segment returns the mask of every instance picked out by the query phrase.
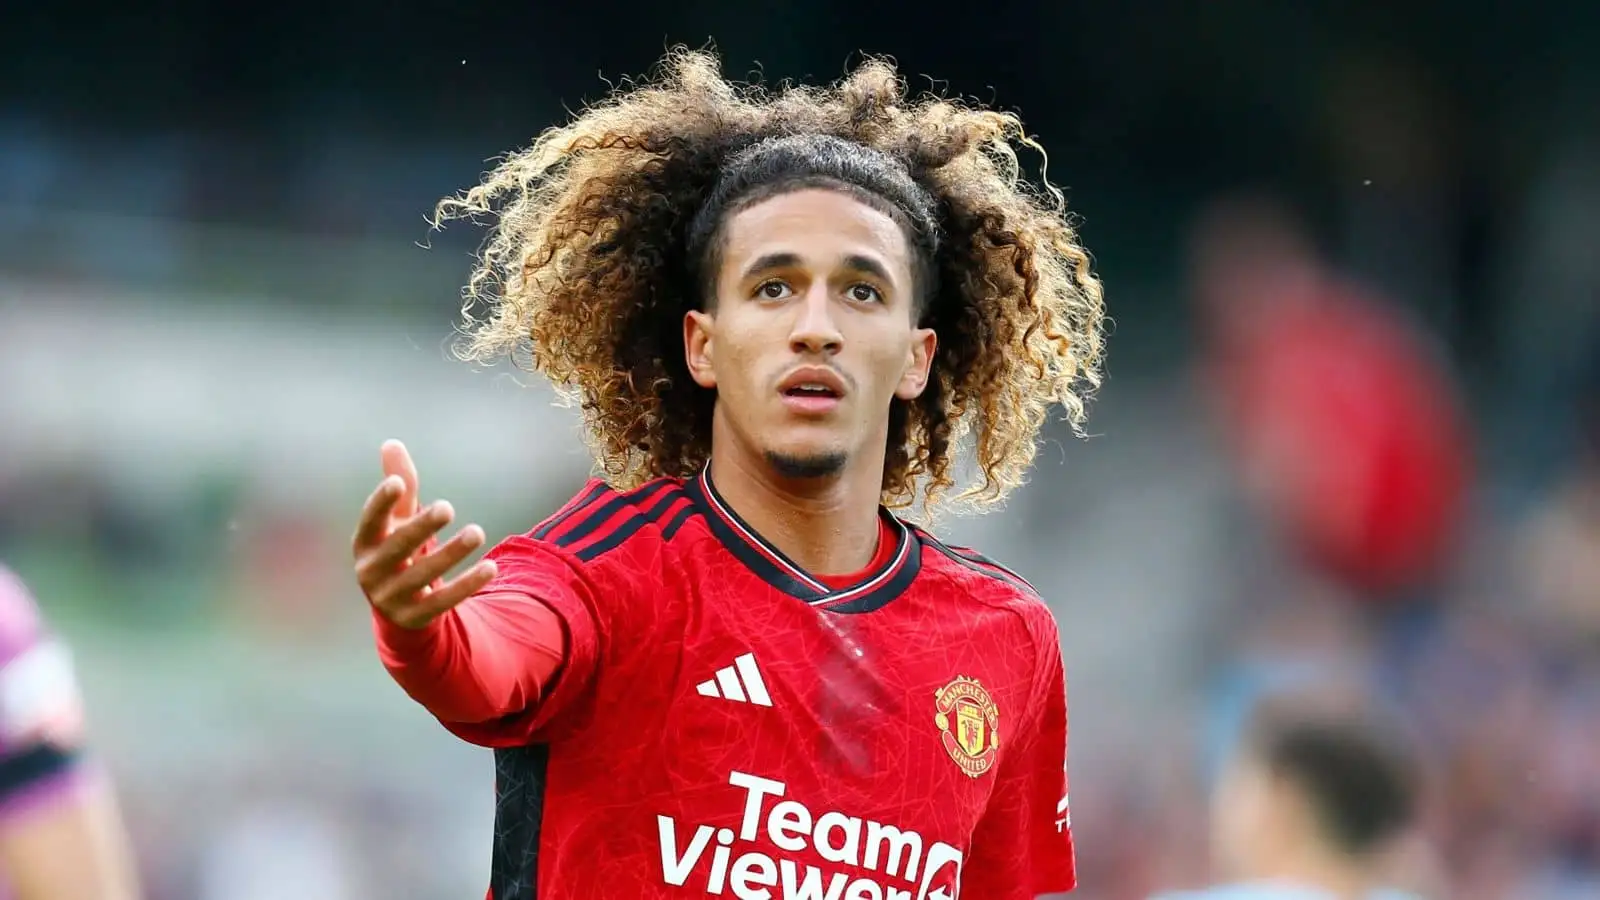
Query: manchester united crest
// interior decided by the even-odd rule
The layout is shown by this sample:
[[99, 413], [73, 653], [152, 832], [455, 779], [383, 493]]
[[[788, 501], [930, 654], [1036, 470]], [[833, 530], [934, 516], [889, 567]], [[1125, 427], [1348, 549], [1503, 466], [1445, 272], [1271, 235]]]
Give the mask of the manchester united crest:
[[999, 742], [998, 710], [990, 694], [975, 678], [958, 677], [936, 692], [936, 724], [941, 730], [942, 744], [956, 764], [969, 776], [975, 778], [987, 772], [993, 766]]

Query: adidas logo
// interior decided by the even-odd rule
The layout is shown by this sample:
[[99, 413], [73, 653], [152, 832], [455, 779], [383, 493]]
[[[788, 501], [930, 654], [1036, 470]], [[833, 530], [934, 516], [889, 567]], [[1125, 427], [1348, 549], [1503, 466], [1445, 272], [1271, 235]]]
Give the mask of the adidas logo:
[[736, 702], [746, 702], [770, 708], [773, 704], [752, 653], [745, 653], [735, 659], [733, 664], [717, 670], [715, 677], [698, 684], [695, 691], [702, 696], [724, 699]]

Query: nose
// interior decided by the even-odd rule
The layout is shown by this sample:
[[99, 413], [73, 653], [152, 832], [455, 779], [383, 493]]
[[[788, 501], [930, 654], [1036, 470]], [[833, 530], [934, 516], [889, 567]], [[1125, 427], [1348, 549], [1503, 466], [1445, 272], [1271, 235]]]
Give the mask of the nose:
[[795, 305], [796, 313], [790, 336], [791, 348], [795, 353], [824, 354], [838, 353], [843, 337], [833, 316], [834, 308], [825, 285], [817, 284]]

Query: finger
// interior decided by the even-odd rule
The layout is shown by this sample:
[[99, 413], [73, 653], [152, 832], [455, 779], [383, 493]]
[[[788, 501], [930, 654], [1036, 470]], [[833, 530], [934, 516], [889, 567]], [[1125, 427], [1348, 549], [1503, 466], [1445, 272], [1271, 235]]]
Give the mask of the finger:
[[484, 542], [484, 533], [478, 525], [469, 525], [436, 550], [416, 557], [411, 565], [393, 579], [384, 589], [386, 596], [373, 598], [375, 602], [404, 605], [414, 599], [418, 593], [431, 586], [435, 586], [438, 581]]
[[384, 478], [364, 503], [352, 541], [353, 552], [358, 555], [378, 544], [386, 536], [393, 506], [403, 492], [403, 483], [399, 478]]
[[440, 501], [400, 524], [376, 547], [369, 550], [357, 563], [357, 577], [363, 588], [369, 595], [402, 568], [402, 564], [414, 557], [436, 533], [450, 522], [455, 513], [448, 502]]
[[490, 583], [498, 572], [493, 560], [483, 560], [456, 578], [430, 592], [413, 607], [412, 614], [408, 619], [417, 623], [408, 627], [421, 627], [474, 595]]
[[419, 476], [415, 465], [405, 445], [400, 440], [390, 439], [379, 448], [384, 474], [400, 477], [405, 489], [400, 501], [395, 507], [395, 514], [403, 518], [415, 515], [419, 507]]

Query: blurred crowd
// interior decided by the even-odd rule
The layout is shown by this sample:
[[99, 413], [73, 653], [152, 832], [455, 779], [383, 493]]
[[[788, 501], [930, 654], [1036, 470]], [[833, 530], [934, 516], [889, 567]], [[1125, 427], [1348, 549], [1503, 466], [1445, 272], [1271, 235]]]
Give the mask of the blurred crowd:
[[1600, 896], [1600, 563], [1600, 340], [1593, 340], [1570, 372], [1564, 412], [1573, 437], [1564, 459], [1521, 504], [1496, 505], [1478, 463], [1483, 444], [1469, 396], [1424, 330], [1394, 302], [1353, 284], [1318, 261], [1293, 219], [1273, 203], [1224, 203], [1204, 225], [1194, 288], [1208, 340], [1196, 384], [1227, 463], [1243, 536], [1235, 545], [1233, 589], [1217, 604], [1219, 637], [1201, 665], [1206, 688], [1193, 694], [1195, 715], [1169, 736], [1199, 752], [1176, 767], [1165, 746], [1126, 761], [1109, 792], [1093, 775], [1074, 795], [1083, 830], [1086, 895], [1099, 898], [1141, 898], [1157, 887], [1201, 886], [1221, 876], [1206, 853], [1208, 791], [1252, 709], [1276, 692], [1301, 689], [1351, 691], [1400, 715], [1420, 749], [1426, 777], [1424, 821], [1393, 876], [1395, 883], [1431, 897], [1544, 900]]

